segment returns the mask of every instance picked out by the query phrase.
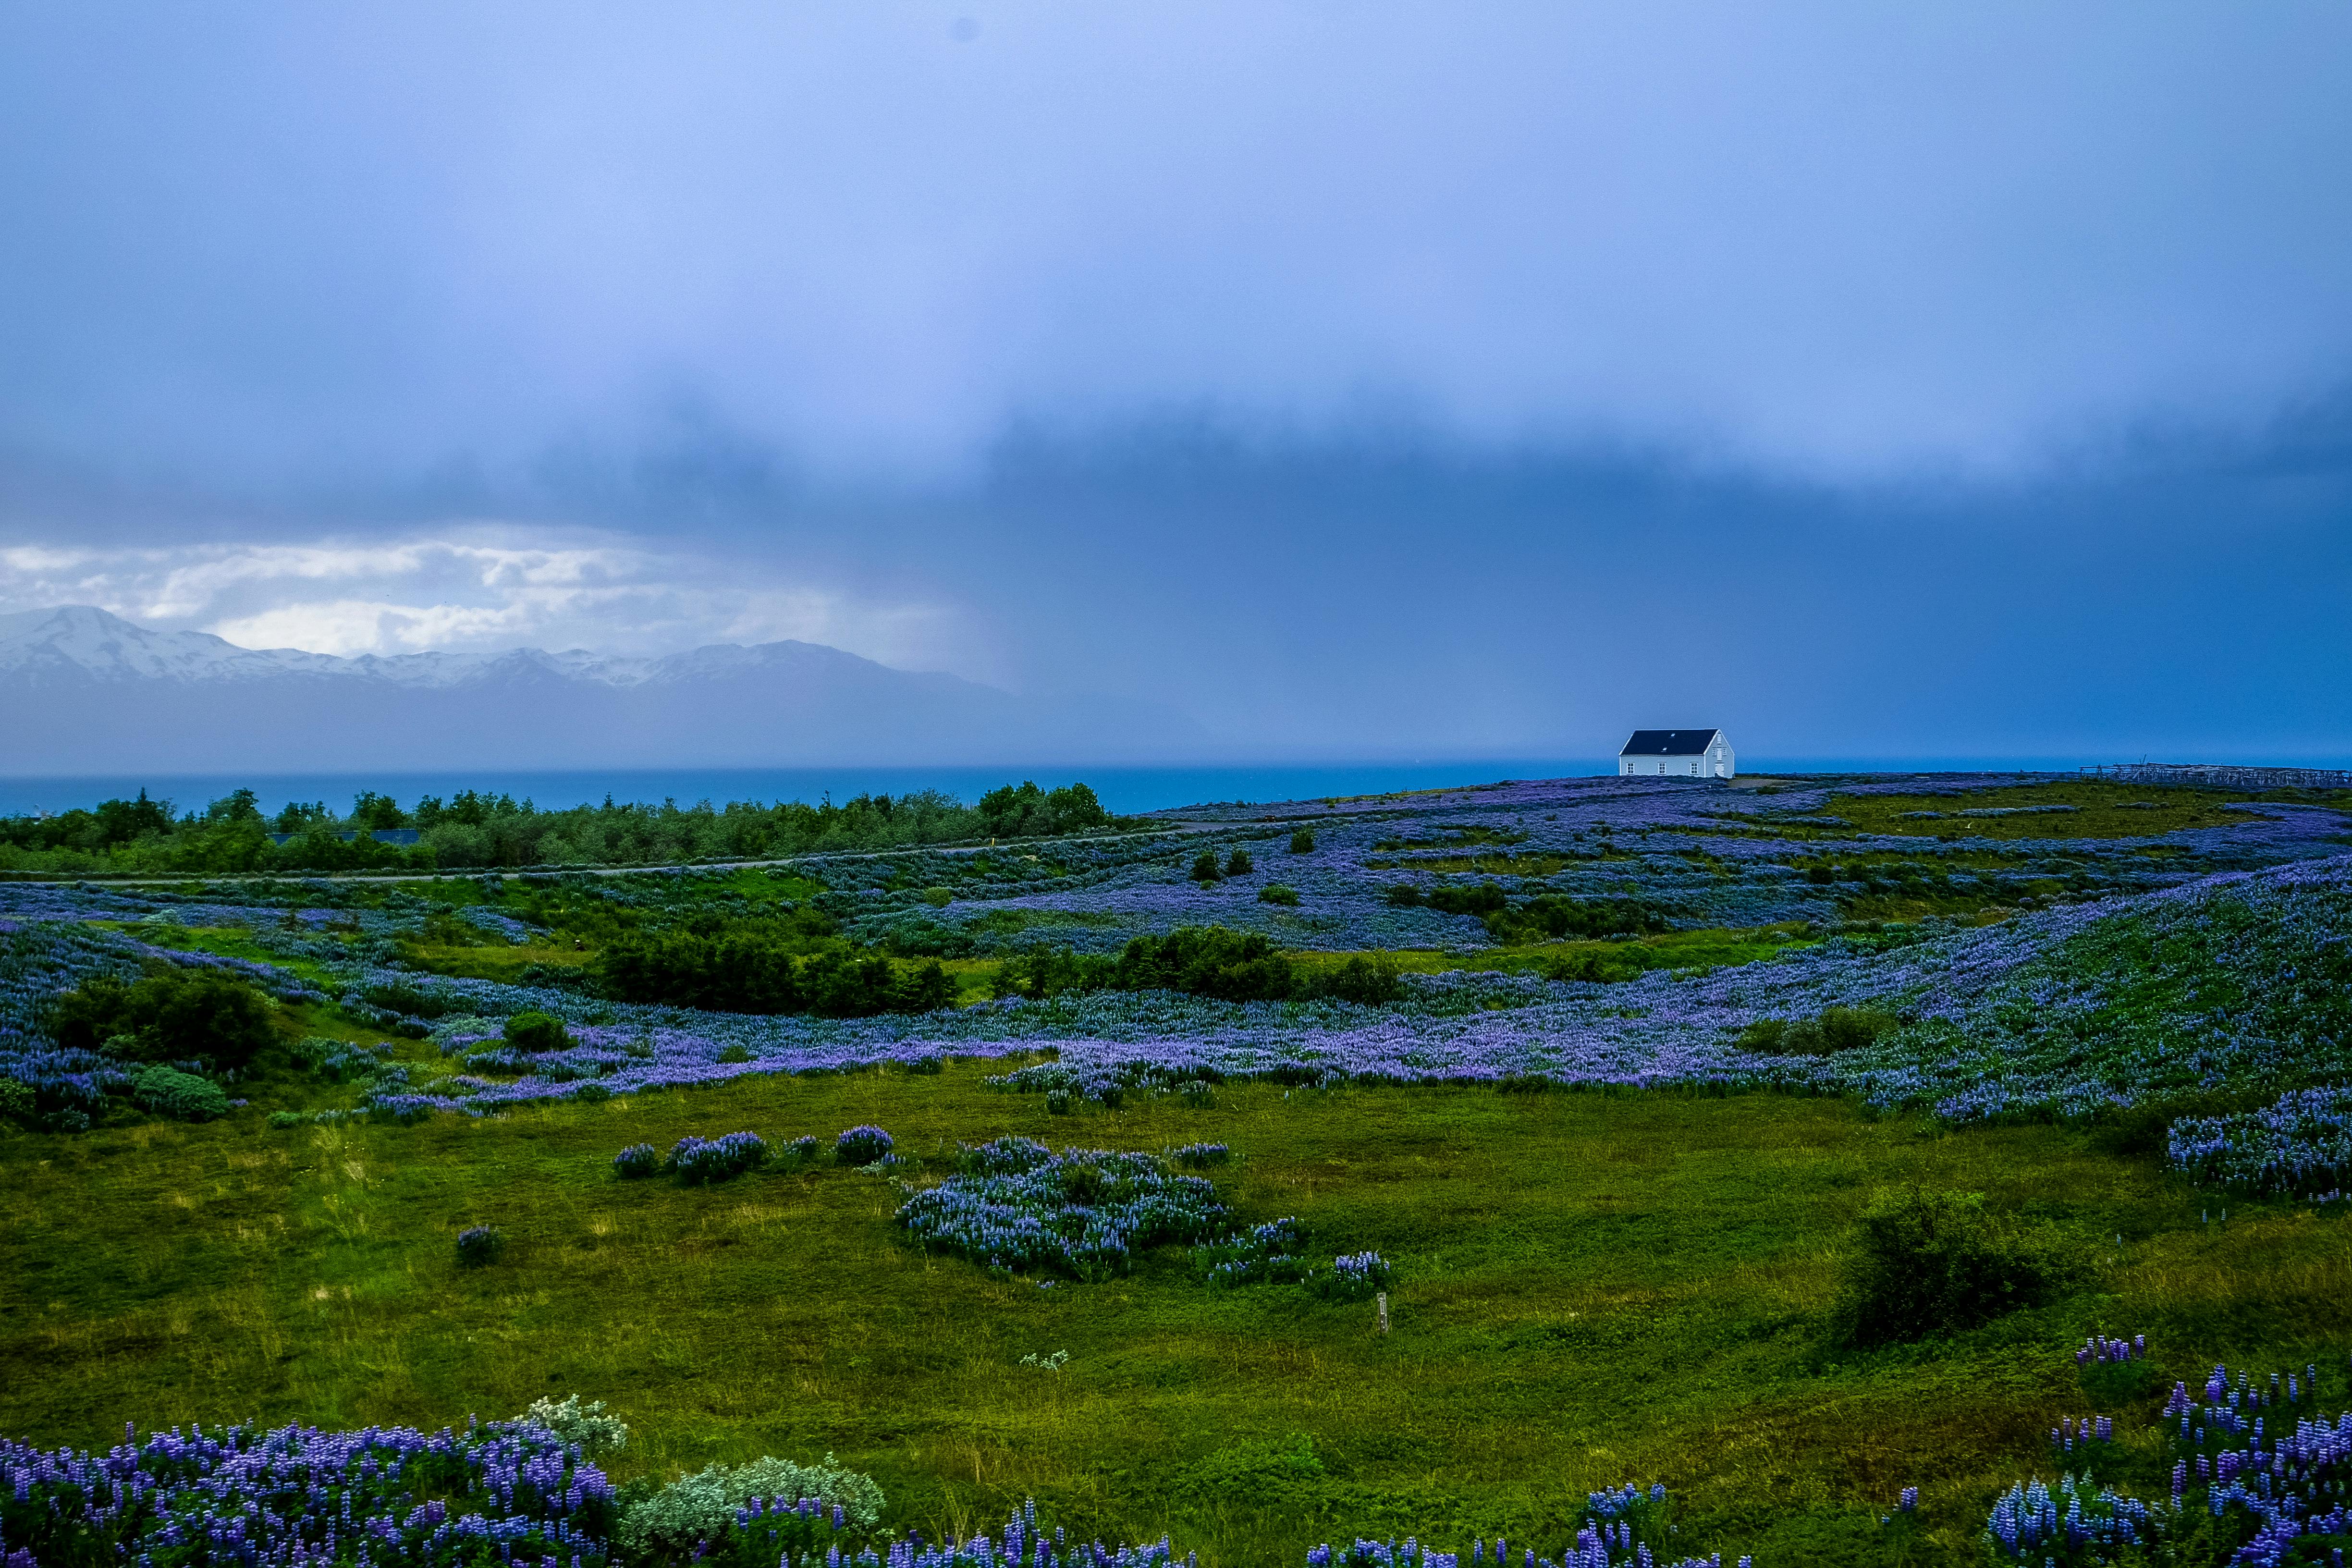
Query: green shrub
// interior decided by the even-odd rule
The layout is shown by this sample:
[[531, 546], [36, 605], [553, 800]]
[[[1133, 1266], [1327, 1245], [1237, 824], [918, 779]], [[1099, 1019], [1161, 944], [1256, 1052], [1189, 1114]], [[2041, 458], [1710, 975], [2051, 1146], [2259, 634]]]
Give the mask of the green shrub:
[[1365, 1005], [1387, 1005], [1401, 1000], [1404, 990], [1395, 961], [1385, 955], [1371, 957], [1353, 955], [1337, 968], [1319, 975], [1309, 985], [1313, 994]]
[[1469, 890], [1481, 900], [1476, 907], [1448, 910], [1479, 914], [1496, 941], [1508, 942], [1654, 934], [1669, 930], [1669, 921], [1662, 910], [1635, 899], [1578, 900], [1557, 895], [1541, 895], [1517, 906], [1504, 907], [1499, 889], [1490, 885]]
[[735, 1510], [753, 1500], [812, 1498], [840, 1508], [857, 1529], [871, 1529], [880, 1517], [884, 1502], [882, 1490], [869, 1477], [837, 1465], [829, 1452], [822, 1463], [811, 1467], [769, 1457], [740, 1467], [715, 1466], [672, 1483], [627, 1507], [615, 1529], [615, 1541], [628, 1560], [645, 1563], [683, 1563], [696, 1559], [698, 1549], [719, 1538], [733, 1522]]
[[1737, 1043], [1740, 1048], [1762, 1054], [1787, 1055], [1821, 1055], [1866, 1047], [1900, 1023], [1894, 1016], [1872, 1010], [1832, 1006], [1814, 1019], [1762, 1019], [1750, 1023], [1741, 1033]]
[[1486, 882], [1468, 887], [1443, 886], [1431, 889], [1422, 900], [1427, 906], [1449, 914], [1484, 916], [1499, 912], [1507, 906], [1506, 893], [1497, 883]]
[[1190, 873], [1191, 879], [1204, 885], [1223, 879], [1215, 851], [1204, 848], [1196, 858]]
[[69, 1049], [102, 1050], [139, 1061], [163, 1062], [200, 1060], [221, 1071], [241, 1068], [275, 1039], [274, 1003], [245, 982], [214, 971], [170, 969], [127, 984], [112, 976], [95, 975], [52, 1004], [49, 1031], [59, 1045]]
[[507, 1044], [521, 1051], [537, 1053], [564, 1049], [574, 1043], [561, 1019], [544, 1012], [528, 1011], [514, 1015], [507, 1019], [502, 1033]]
[[1258, 895], [1259, 900], [1265, 903], [1287, 907], [1296, 907], [1300, 901], [1299, 894], [1294, 889], [1283, 884], [1269, 884], [1261, 889]]
[[201, 1121], [226, 1114], [231, 1107], [226, 1090], [211, 1080], [165, 1066], [156, 1065], [143, 1068], [133, 1080], [132, 1098], [143, 1108], [157, 1114], [192, 1121]]
[[990, 837], [1037, 837], [1077, 833], [1108, 826], [1113, 820], [1090, 787], [1081, 782], [1046, 792], [1032, 781], [1017, 786], [1003, 786], [983, 795], [973, 809], [983, 832]]
[[798, 973], [802, 1005], [808, 1013], [829, 1017], [870, 1016], [886, 1013], [924, 1013], [952, 1005], [956, 991], [954, 981], [935, 960], [913, 970], [902, 971], [879, 954], [861, 957], [828, 952], [809, 959]]
[[1244, 849], [1237, 847], [1231, 852], [1224, 868], [1226, 877], [1237, 877], [1249, 874], [1254, 870], [1254, 862], [1249, 853]]
[[0, 1116], [19, 1120], [30, 1119], [36, 1109], [36, 1098], [30, 1087], [16, 1078], [0, 1076]]
[[2162, 1156], [2167, 1151], [2170, 1120], [2169, 1108], [2150, 1103], [2124, 1107], [2104, 1107], [2091, 1124], [2090, 1142], [2098, 1152], [2120, 1158]]
[[566, 1442], [579, 1445], [584, 1453], [593, 1458], [620, 1451], [626, 1447], [629, 1429], [625, 1422], [604, 1414], [605, 1403], [600, 1400], [583, 1405], [578, 1394], [559, 1402], [545, 1396], [534, 1401], [520, 1420], [533, 1422], [551, 1430]]
[[1916, 1188], [1883, 1196], [1864, 1215], [1842, 1269], [1841, 1288], [1832, 1320], [1835, 1342], [1864, 1348], [1968, 1331], [2015, 1310], [2043, 1303], [2071, 1283], [2080, 1270], [2067, 1249], [2051, 1232], [2031, 1231], [1987, 1212], [1980, 1194], [1925, 1192]]
[[1288, 848], [1290, 854], [1305, 854], [1313, 852], [1317, 843], [1310, 828], [1301, 827], [1294, 830], [1290, 837]]
[[589, 970], [597, 993], [612, 1000], [740, 1013], [780, 1014], [803, 1010], [804, 1003], [795, 974], [794, 956], [803, 941], [792, 932], [781, 935], [761, 930], [724, 929], [714, 931], [672, 931], [651, 936], [625, 932], [604, 943]]
[[1542, 972], [1546, 978], [1553, 981], [1616, 984], [1636, 980], [1651, 967], [1651, 954], [1638, 944], [1622, 943], [1549, 955], [1544, 962]]
[[1420, 906], [1423, 901], [1423, 897], [1418, 886], [1409, 883], [1391, 884], [1385, 890], [1385, 900], [1390, 906], [1407, 908]]

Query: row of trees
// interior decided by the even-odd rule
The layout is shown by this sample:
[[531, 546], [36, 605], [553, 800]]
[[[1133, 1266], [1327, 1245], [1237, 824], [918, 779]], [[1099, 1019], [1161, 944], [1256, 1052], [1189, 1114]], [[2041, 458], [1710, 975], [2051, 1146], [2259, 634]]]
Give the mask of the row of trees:
[[1101, 990], [1171, 990], [1236, 1002], [1329, 998], [1372, 1005], [1394, 1002], [1403, 990], [1392, 962], [1355, 956], [1335, 969], [1304, 972], [1262, 934], [1213, 926], [1178, 928], [1163, 936], [1138, 936], [1116, 957], [1083, 954], [1066, 949], [1041, 948], [1013, 954], [1001, 966], [992, 983], [997, 994], [1039, 999], [1066, 993]]
[[658, 935], [621, 937], [601, 951], [590, 969], [597, 993], [616, 1001], [753, 1014], [808, 1013], [833, 1017], [867, 1016], [886, 1013], [923, 1013], [952, 1005], [957, 985], [937, 961], [904, 969], [883, 956], [835, 949], [801, 956], [790, 942], [748, 930], [709, 935], [677, 929]]
[[[361, 791], [349, 813], [337, 817], [323, 802], [291, 804], [271, 816], [260, 811], [254, 791], [241, 789], [184, 815], [144, 795], [53, 816], [0, 817], [0, 869], [38, 873], [249, 874], [314, 871], [494, 868], [573, 864], [656, 865], [710, 859], [764, 859], [813, 852], [876, 850], [992, 838], [1065, 836], [1118, 826], [1084, 783], [1049, 791], [1028, 782], [991, 791], [971, 806], [942, 792], [859, 795], [845, 803], [615, 804], [546, 811], [507, 795], [467, 790], [446, 798], [425, 795], [406, 809], [386, 794]], [[375, 842], [378, 829], [414, 829], [422, 840], [413, 847]]]

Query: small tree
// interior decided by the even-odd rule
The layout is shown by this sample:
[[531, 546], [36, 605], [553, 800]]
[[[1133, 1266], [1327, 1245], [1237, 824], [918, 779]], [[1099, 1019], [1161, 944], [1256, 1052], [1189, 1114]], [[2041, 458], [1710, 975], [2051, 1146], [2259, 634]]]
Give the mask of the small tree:
[[1315, 849], [1316, 844], [1313, 832], [1307, 827], [1300, 827], [1294, 830], [1290, 837], [1288, 848], [1291, 854], [1309, 854]]
[[1255, 868], [1252, 858], [1246, 850], [1237, 847], [1232, 851], [1225, 867], [1225, 876], [1237, 877], [1249, 874]]
[[504, 1040], [518, 1050], [535, 1053], [566, 1048], [574, 1043], [561, 1019], [543, 1012], [530, 1011], [513, 1015], [507, 1020], [503, 1032]]
[[128, 985], [110, 976], [94, 976], [58, 999], [50, 1015], [50, 1030], [58, 1044], [71, 1049], [100, 1050], [131, 1059], [153, 1062], [200, 1061], [223, 1071], [243, 1068], [275, 1037], [273, 1003], [245, 983], [216, 972], [170, 969]]
[[1853, 1250], [1844, 1263], [1841, 1290], [1833, 1312], [1834, 1338], [1840, 1342], [1866, 1348], [1964, 1331], [2019, 1308], [2041, 1304], [2067, 1284], [2077, 1272], [2074, 1260], [2053, 1235], [2028, 1231], [1987, 1213], [1980, 1194], [1914, 1190], [1882, 1196], [1862, 1216]]
[[353, 809], [348, 820], [353, 827], [362, 830], [394, 829], [408, 826], [407, 816], [391, 796], [370, 791], [362, 791], [355, 796]]
[[1213, 883], [1223, 879], [1214, 850], [1203, 849], [1196, 858], [1190, 874], [1192, 879], [1203, 884]]

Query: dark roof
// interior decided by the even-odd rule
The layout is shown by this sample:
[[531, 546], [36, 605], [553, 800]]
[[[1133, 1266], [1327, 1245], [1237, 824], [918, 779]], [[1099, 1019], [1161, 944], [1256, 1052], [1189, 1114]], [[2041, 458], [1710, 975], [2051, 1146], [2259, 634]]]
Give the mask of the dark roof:
[[1647, 730], [1634, 731], [1621, 752], [1621, 756], [1690, 756], [1702, 754], [1719, 731], [1713, 729]]
[[[373, 829], [370, 836], [374, 841], [386, 844], [410, 846], [421, 843], [421, 833], [418, 829]], [[299, 833], [273, 832], [268, 835], [274, 844], [281, 846], [289, 842], [307, 836]], [[359, 837], [358, 830], [337, 830], [331, 836], [343, 842], [352, 842]]]

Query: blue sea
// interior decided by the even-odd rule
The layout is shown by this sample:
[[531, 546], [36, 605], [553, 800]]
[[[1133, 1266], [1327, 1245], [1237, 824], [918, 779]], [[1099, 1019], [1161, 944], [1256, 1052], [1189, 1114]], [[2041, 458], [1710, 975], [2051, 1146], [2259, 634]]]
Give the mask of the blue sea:
[[[55, 813], [146, 793], [185, 812], [241, 786], [256, 790], [263, 811], [273, 814], [290, 802], [324, 801], [341, 812], [363, 789], [390, 794], [405, 805], [428, 794], [445, 797], [468, 788], [531, 800], [542, 808], [614, 802], [844, 801], [862, 794], [940, 790], [969, 802], [991, 788], [1028, 778], [1047, 788], [1084, 781], [1116, 813], [1131, 814], [1213, 802], [1269, 802], [1615, 773], [1612, 758], [1504, 758], [1008, 769], [1000, 767], [853, 767], [330, 774], [173, 775], [0, 778], [0, 815]], [[1743, 773], [1950, 770], [2073, 769], [2078, 759], [1816, 759], [1742, 757]]]

